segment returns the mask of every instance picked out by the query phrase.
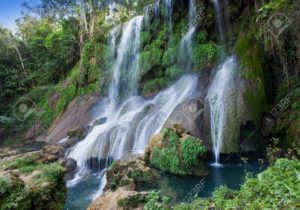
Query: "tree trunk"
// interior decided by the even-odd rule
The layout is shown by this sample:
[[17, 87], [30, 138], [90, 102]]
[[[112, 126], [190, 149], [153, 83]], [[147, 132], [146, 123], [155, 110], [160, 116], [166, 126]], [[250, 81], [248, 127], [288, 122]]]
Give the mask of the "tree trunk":
[[13, 47], [16, 51], [18, 55], [22, 68], [23, 71], [26, 78], [28, 77], [28, 74], [25, 67], [22, 57], [19, 50], [18, 49], [14, 44]]

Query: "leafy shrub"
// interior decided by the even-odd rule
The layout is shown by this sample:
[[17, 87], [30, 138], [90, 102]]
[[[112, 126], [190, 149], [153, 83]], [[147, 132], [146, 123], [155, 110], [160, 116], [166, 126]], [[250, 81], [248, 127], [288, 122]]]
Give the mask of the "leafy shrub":
[[163, 65], [165, 66], [169, 66], [175, 63], [177, 59], [177, 47], [170, 47], [164, 52], [163, 57]]
[[199, 154], [203, 154], [206, 152], [206, 148], [202, 145], [199, 143], [199, 139], [189, 136], [184, 140], [182, 141], [180, 146], [182, 155], [182, 159], [184, 163], [185, 168], [191, 168], [197, 165], [198, 161]]
[[171, 129], [163, 129], [163, 140], [162, 138], [163, 147], [161, 148], [155, 147], [151, 156], [150, 162], [154, 167], [158, 168], [162, 171], [180, 175], [184, 175], [190, 173], [193, 169], [198, 167], [199, 159], [200, 155], [204, 154], [206, 151], [205, 147], [201, 144], [200, 140], [189, 136], [184, 138], [180, 138], [178, 134]]
[[146, 204], [144, 206], [144, 210], [166, 210], [171, 208], [168, 205], [170, 199], [169, 198], [165, 196], [166, 197], [161, 198], [159, 192], [153, 191], [148, 195]]
[[162, 56], [162, 51], [156, 46], [158, 45], [151, 44], [153, 45], [148, 45], [145, 49], [145, 51], [142, 51], [140, 55], [139, 65], [141, 73], [141, 74], [145, 74], [150, 70], [156, 65], [160, 65], [160, 61]]
[[169, 81], [165, 78], [154, 78], [156, 79], [149, 80], [143, 85], [143, 89], [142, 91], [143, 95], [150, 95], [160, 90], [168, 85]]
[[220, 48], [219, 46], [212, 42], [209, 43], [197, 45], [193, 50], [192, 59], [193, 64], [199, 67], [205, 67], [205, 66], [213, 64], [217, 59], [219, 54]]
[[208, 199], [196, 199], [190, 204], [182, 204], [174, 207], [175, 210], [209, 209], [209, 207], [213, 206], [217, 209], [241, 209], [241, 207], [244, 209], [295, 209], [300, 195], [300, 184], [299, 180], [300, 168], [300, 161], [298, 160], [278, 159], [275, 164], [253, 178], [251, 177], [247, 177], [245, 183], [241, 186], [241, 190], [237, 191], [233, 191], [225, 187], [221, 187], [213, 192], [213, 196]]
[[181, 67], [177, 65], [173, 65], [166, 69], [166, 76], [170, 78], [171, 79], [173, 79], [181, 75], [182, 73], [183, 72]]

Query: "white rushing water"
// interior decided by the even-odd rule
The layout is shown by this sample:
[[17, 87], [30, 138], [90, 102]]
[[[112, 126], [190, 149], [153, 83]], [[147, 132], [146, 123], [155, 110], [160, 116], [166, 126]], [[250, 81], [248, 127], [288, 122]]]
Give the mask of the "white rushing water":
[[234, 72], [237, 67], [236, 61], [234, 57], [229, 57], [221, 66], [220, 70], [218, 71], [211, 84], [209, 88], [207, 97], [209, 104], [210, 108], [211, 128], [211, 135], [213, 146], [213, 150], [215, 158], [215, 165], [219, 165], [220, 155], [221, 150], [223, 141], [224, 141], [223, 136], [223, 130], [226, 122], [227, 116], [227, 111], [230, 104], [231, 96], [230, 98], [231, 89], [234, 86], [233, 81], [234, 76]]
[[[184, 76], [167, 89], [161, 92], [151, 99], [146, 100], [142, 97], [137, 95], [138, 70], [140, 41], [140, 33], [143, 20], [142, 15], [134, 18], [123, 26], [121, 37], [117, 38], [121, 28], [116, 28], [111, 31], [109, 42], [111, 49], [110, 56], [113, 64], [111, 69], [112, 75], [112, 79], [110, 83], [108, 98], [102, 99], [102, 104], [103, 112], [99, 114], [98, 119], [107, 119], [103, 124], [94, 126], [86, 138], [69, 150], [68, 157], [77, 160], [78, 170], [73, 180], [68, 181], [69, 186], [76, 184], [86, 175], [90, 173], [91, 169], [91, 165], [97, 165], [97, 169], [104, 169], [110, 165], [113, 160], [120, 159], [128, 153], [143, 153], [150, 136], [160, 131], [164, 123], [175, 108], [182, 102], [192, 97], [195, 91], [197, 84], [197, 77], [193, 75], [188, 75]], [[101, 179], [101, 186], [97, 195], [101, 194], [103, 190], [103, 184], [106, 180], [104, 174]], [[116, 40], [120, 40], [118, 44]]]
[[187, 33], [185, 34], [181, 40], [179, 49], [178, 54], [178, 60], [184, 70], [187, 72], [191, 71], [192, 67], [192, 63], [191, 59], [192, 55], [192, 49], [194, 33], [196, 30], [196, 21], [198, 20], [195, 20], [196, 14], [196, 9], [195, 0], [189, 0], [189, 24], [188, 22], [189, 29]]
[[221, 44], [225, 44], [225, 43], [224, 26], [223, 21], [221, 4], [220, 4], [219, 0], [213, 0], [214, 7], [215, 13], [215, 17], [217, 25], [218, 32], [219, 36], [219, 41], [220, 39]]

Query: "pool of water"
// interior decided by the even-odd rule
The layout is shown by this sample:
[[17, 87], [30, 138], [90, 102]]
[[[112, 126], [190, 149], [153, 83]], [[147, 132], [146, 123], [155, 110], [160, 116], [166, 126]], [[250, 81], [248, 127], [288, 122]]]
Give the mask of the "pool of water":
[[[144, 190], [148, 191], [153, 190], [160, 190], [161, 194], [171, 198], [171, 204], [173, 204], [190, 201], [195, 195], [202, 197], [209, 197], [218, 186], [225, 185], [232, 189], [239, 189], [240, 184], [244, 182], [246, 172], [256, 174], [262, 170], [258, 163], [250, 163], [246, 165], [242, 164], [234, 164], [225, 164], [219, 167], [208, 165], [209, 175], [205, 177], [187, 176], [181, 177], [168, 174], [162, 174], [155, 186], [139, 186], [138, 189], [140, 191]], [[98, 190], [100, 185], [100, 176], [94, 174], [87, 177], [82, 181], [76, 185], [68, 188], [68, 193], [65, 210], [85, 210], [94, 197]]]
[[209, 197], [216, 188], [222, 185], [226, 186], [232, 189], [239, 189], [241, 184], [245, 181], [245, 174], [251, 172], [249, 173], [257, 174], [261, 169], [258, 163], [251, 163], [246, 165], [242, 164], [227, 164], [217, 167], [210, 165], [208, 165], [209, 172], [208, 176], [204, 177], [188, 176], [183, 177], [166, 174], [161, 176], [156, 187], [144, 187], [143, 190], [160, 190], [161, 194], [167, 196], [171, 198], [171, 203], [174, 204], [184, 202], [188, 202], [192, 200], [194, 196], [203, 197]]
[[100, 184], [101, 177], [96, 174], [92, 174], [86, 177], [77, 184], [73, 186], [68, 186], [67, 195], [67, 199], [65, 205], [65, 210], [82, 210], [86, 209], [93, 199], [98, 191]]

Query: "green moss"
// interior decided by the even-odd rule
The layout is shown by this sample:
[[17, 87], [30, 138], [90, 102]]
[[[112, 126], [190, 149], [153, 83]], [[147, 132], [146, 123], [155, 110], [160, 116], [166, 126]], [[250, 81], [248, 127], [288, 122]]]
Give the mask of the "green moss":
[[123, 199], [118, 200], [117, 205], [125, 210], [129, 209], [128, 210], [136, 208], [140, 205], [146, 203], [147, 200], [145, 195], [142, 195], [138, 194], [136, 195], [130, 196]]
[[236, 44], [235, 50], [241, 64], [242, 70], [241, 68], [240, 74], [243, 76], [248, 79], [253, 79], [260, 78], [264, 84], [263, 78], [264, 79], [263, 69], [264, 61], [264, 54], [261, 47], [258, 45], [256, 40], [248, 34], [241, 34]]
[[212, 65], [218, 58], [221, 48], [213, 42], [208, 42], [210, 43], [202, 44], [198, 44], [193, 50], [192, 59], [192, 63], [198, 67], [204, 67], [210, 65]]
[[143, 86], [143, 90], [142, 91], [143, 95], [150, 95], [157, 92], [168, 85], [169, 84], [169, 80], [166, 78], [156, 78], [151, 80], [150, 80], [146, 82]]
[[199, 157], [205, 153], [206, 151], [205, 147], [201, 144], [200, 140], [192, 137], [189, 137], [181, 139], [172, 129], [163, 129], [163, 147], [161, 148], [155, 147], [152, 153], [151, 157], [150, 162], [154, 167], [158, 168], [162, 171], [169, 172], [174, 174], [183, 175], [190, 173], [194, 169], [196, 168], [199, 162]]
[[15, 169], [21, 169], [29, 166], [33, 166], [37, 165], [36, 161], [38, 158], [39, 157], [33, 155], [31, 156], [23, 157], [19, 157], [11, 161], [8, 161], [7, 164], [7, 168], [12, 170]]
[[33, 177], [35, 183], [37, 184], [46, 182], [51, 183], [56, 183], [61, 180], [62, 180], [64, 172], [64, 169], [60, 164], [56, 163], [52, 163], [50, 164], [46, 164], [40, 165], [34, 169], [42, 172]]
[[144, 46], [150, 44], [152, 37], [152, 33], [151, 35], [150, 31], [142, 31], [140, 37], [141, 46]]
[[207, 41], [207, 39], [208, 35], [206, 31], [199, 31], [201, 32], [197, 33], [197, 38], [196, 36], [197, 43], [201, 44], [205, 44]]
[[156, 66], [160, 65], [162, 54], [162, 50], [158, 48], [155, 44], [153, 44], [146, 47], [145, 50], [140, 53], [140, 58], [139, 63], [140, 71], [142, 75], [147, 73], [148, 72], [155, 66]]
[[179, 76], [183, 73], [183, 71], [181, 67], [177, 65], [173, 65], [166, 69], [166, 76], [171, 79], [177, 78]]
[[172, 65], [173, 64], [177, 61], [177, 46], [175, 47], [170, 47], [164, 52], [163, 57], [163, 66], [167, 67], [168, 66]]
[[14, 188], [9, 188], [9, 190], [5, 196], [0, 196], [0, 210], [17, 209], [24, 210], [28, 209], [32, 209], [31, 200], [31, 195], [28, 189], [26, 188], [22, 185], [16, 185], [18, 186], [14, 186]]
[[254, 121], [259, 122], [261, 118], [262, 113], [265, 111], [265, 105], [266, 103], [265, 98], [266, 96], [265, 95], [264, 86], [261, 80], [257, 79], [256, 80], [256, 85], [252, 87], [247, 89], [244, 93], [244, 98], [249, 107], [251, 107], [251, 109], [249, 109], [249, 112], [251, 112], [251, 116], [252, 116]]

